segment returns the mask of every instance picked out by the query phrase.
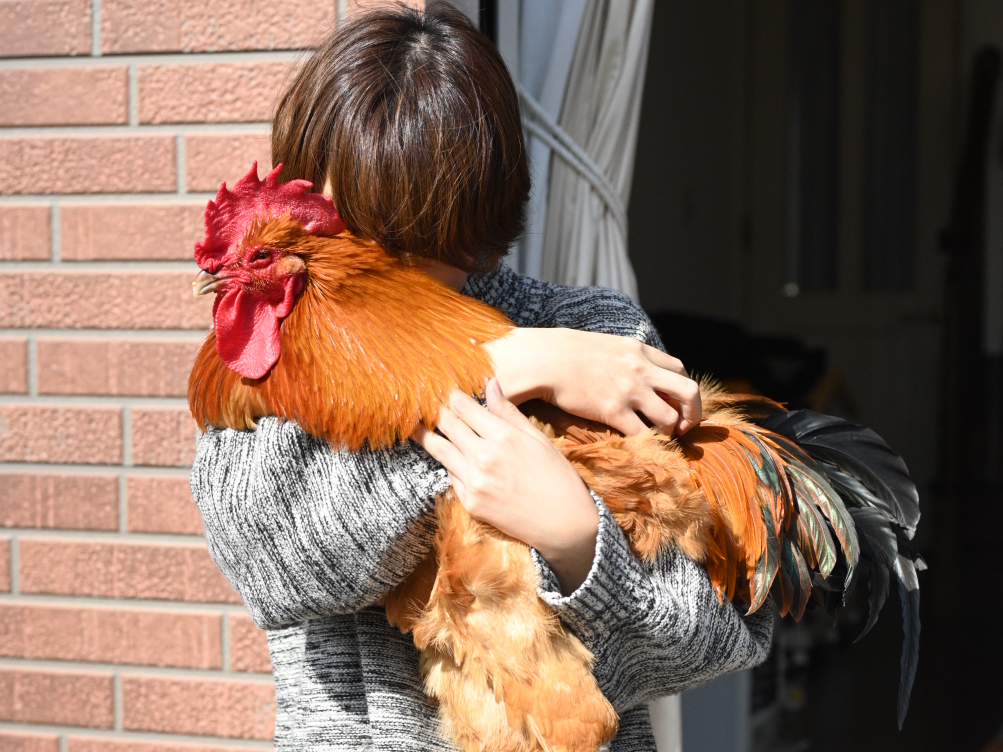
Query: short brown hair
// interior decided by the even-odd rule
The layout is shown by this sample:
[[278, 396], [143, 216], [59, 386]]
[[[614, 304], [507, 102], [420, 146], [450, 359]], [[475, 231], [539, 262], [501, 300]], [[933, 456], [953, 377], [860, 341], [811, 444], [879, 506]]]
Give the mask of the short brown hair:
[[473, 273], [490, 270], [522, 231], [530, 182], [515, 88], [497, 49], [464, 15], [446, 3], [430, 2], [423, 12], [404, 6], [365, 14], [335, 31], [307, 62], [278, 105], [272, 132], [272, 158], [283, 164], [282, 179], [305, 178], [319, 188], [329, 181], [333, 200], [349, 230], [360, 237], [373, 240], [398, 257], [430, 257]]

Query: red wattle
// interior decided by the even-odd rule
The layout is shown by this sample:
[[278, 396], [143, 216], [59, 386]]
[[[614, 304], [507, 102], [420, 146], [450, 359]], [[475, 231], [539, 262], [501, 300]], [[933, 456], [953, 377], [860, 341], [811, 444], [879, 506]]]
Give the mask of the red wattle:
[[217, 351], [224, 363], [232, 370], [247, 378], [256, 379], [265, 376], [280, 356], [280, 322], [291, 310], [297, 294], [302, 288], [302, 279], [297, 276], [283, 279], [282, 299], [272, 301], [246, 291], [241, 287], [235, 286], [216, 296], [213, 312]]

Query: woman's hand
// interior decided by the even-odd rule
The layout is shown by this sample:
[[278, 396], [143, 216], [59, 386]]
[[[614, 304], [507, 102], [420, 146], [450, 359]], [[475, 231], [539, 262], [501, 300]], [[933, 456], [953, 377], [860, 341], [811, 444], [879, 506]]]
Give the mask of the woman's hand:
[[508, 336], [485, 345], [495, 364], [495, 372], [506, 394], [517, 403], [534, 398], [543, 399], [570, 413], [606, 424], [626, 434], [636, 434], [648, 428], [640, 416], [665, 433], [684, 433], [701, 421], [700, 390], [678, 359], [631, 338], [559, 328], [545, 329], [516, 328]]
[[573, 592], [585, 579], [593, 562], [598, 528], [598, 512], [590, 493], [573, 467], [543, 434], [503, 395], [497, 379], [491, 379], [486, 388], [487, 410], [461, 392], [454, 392], [447, 407], [441, 408], [438, 428], [443, 435], [421, 428], [415, 435], [416, 440], [448, 470], [456, 494], [470, 515], [537, 549], [554, 571], [565, 593]]

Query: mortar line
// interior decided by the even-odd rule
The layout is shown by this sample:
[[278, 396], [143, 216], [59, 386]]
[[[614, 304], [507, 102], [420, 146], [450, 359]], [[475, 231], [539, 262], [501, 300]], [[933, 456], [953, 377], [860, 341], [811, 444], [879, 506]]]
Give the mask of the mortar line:
[[188, 175], [185, 166], [185, 134], [179, 133], [174, 139], [174, 157], [178, 161], [174, 169], [178, 176], [178, 195], [184, 196], [188, 191]]
[[271, 125], [270, 121], [259, 120], [242, 122], [168, 123], [115, 124], [99, 125], [48, 125], [26, 126], [0, 126], [0, 136], [9, 137], [37, 138], [54, 137], [75, 137], [140, 136], [170, 135], [178, 132], [206, 134], [231, 135], [236, 133], [244, 135], [267, 134]]
[[61, 224], [60, 207], [58, 202], [53, 202], [50, 206], [50, 224], [51, 246], [51, 261], [58, 264], [61, 260]]
[[10, 595], [15, 596], [20, 594], [19, 577], [19, 561], [18, 538], [17, 534], [10, 537], [10, 570], [11, 586]]
[[87, 328], [74, 329], [35, 327], [0, 327], [0, 336], [13, 337], [36, 336], [42, 338], [54, 339], [58, 338], [101, 339], [105, 340], [114, 339], [142, 339], [179, 340], [199, 342], [206, 336], [207, 329], [100, 329]]
[[[145, 204], [170, 203], [176, 203], [178, 197], [176, 192], [151, 193], [146, 191], [135, 193], [77, 194], [29, 194], [0, 196], [0, 205], [14, 205], [48, 203], [54, 201], [71, 202], [75, 205], [90, 205], [112, 203]], [[202, 204], [207, 200], [215, 197], [215, 193], [206, 191], [192, 191], [185, 195], [186, 200], [182, 203], [195, 205]]]
[[37, 342], [34, 336], [28, 338], [27, 348], [28, 364], [28, 383], [29, 397], [34, 398], [38, 398], [38, 379], [37, 356]]
[[125, 66], [130, 64], [147, 65], [270, 62], [295, 62], [307, 59], [313, 54], [314, 50], [287, 48], [279, 50], [254, 50], [215, 52], [208, 51], [196, 52], [163, 52], [76, 56], [67, 56], [11, 57], [0, 59], [0, 69], [36, 67], [107, 67], [113, 65]]
[[114, 683], [113, 688], [114, 697], [113, 702], [114, 724], [114, 730], [119, 732], [123, 731], [122, 704], [123, 699], [122, 694], [122, 674], [117, 670], [114, 675]]
[[209, 746], [239, 749], [273, 750], [273, 741], [179, 734], [156, 732], [142, 732], [127, 730], [118, 733], [113, 729], [100, 729], [96, 728], [47, 724], [0, 722], [0, 730], [31, 733], [70, 734], [77, 737], [97, 738], [110, 741], [121, 741], [125, 740], [163, 743], [182, 743], [195, 744], [201, 747]]
[[53, 265], [49, 262], [31, 261], [8, 261], [0, 262], [0, 270], [11, 272], [51, 271], [62, 273], [133, 271], [175, 271], [197, 273], [197, 267], [193, 259], [187, 260], [130, 260], [63, 262], [58, 269], [53, 269]]
[[92, 36], [91, 57], [101, 57], [101, 0], [91, 0], [91, 32]]
[[68, 748], [67, 735], [62, 733], [59, 737], [59, 752], [68, 752]]
[[133, 463], [132, 456], [131, 415], [131, 405], [127, 404], [122, 405], [122, 431], [123, 467], [131, 467]]
[[0, 667], [12, 667], [39, 668], [49, 670], [78, 670], [95, 673], [112, 672], [124, 678], [138, 675], [145, 676], [154, 675], [158, 678], [188, 678], [232, 682], [246, 682], [254, 684], [268, 684], [271, 673], [235, 672], [227, 675], [219, 669], [188, 668], [161, 666], [145, 664], [124, 664], [100, 662], [74, 661], [65, 661], [56, 659], [10, 658], [0, 658]]
[[[7, 473], [46, 473], [55, 470], [60, 474], [93, 475], [115, 475], [124, 469], [119, 465], [92, 465], [70, 464], [0, 462], [0, 475]], [[127, 476], [186, 477], [190, 474], [190, 469], [182, 467], [159, 467], [155, 466], [139, 467], [133, 467], [128, 470]]]
[[106, 597], [70, 596], [43, 594], [20, 594], [16, 596], [5, 593], [0, 595], [0, 602], [7, 606], [14, 605], [24, 606], [69, 607], [88, 610], [153, 611], [157, 612], [212, 615], [225, 612], [246, 614], [246, 609], [240, 604], [230, 603], [130, 599]]
[[0, 395], [0, 404], [7, 405], [31, 405], [68, 407], [72, 406], [105, 407], [117, 407], [121, 406], [145, 408], [183, 408], [188, 405], [183, 396], [171, 397], [136, 397], [121, 395], [57, 394], [47, 394], [34, 397], [28, 397], [24, 395]]
[[221, 620], [221, 657], [222, 671], [229, 673], [231, 672], [231, 640], [230, 617], [230, 613], [223, 613]]
[[10, 527], [3, 529], [4, 533], [13, 533], [26, 540], [43, 542], [54, 540], [66, 542], [86, 542], [96, 544], [113, 544], [172, 546], [183, 546], [205, 548], [206, 543], [203, 537], [197, 534], [167, 533], [148, 533], [128, 531], [124, 533], [117, 530], [89, 530], [53, 528]]
[[128, 475], [124, 472], [120, 472], [118, 480], [118, 484], [119, 498], [118, 502], [119, 524], [119, 532], [124, 534], [129, 532], [128, 523], [128, 510], [127, 481]]
[[130, 64], [128, 68], [128, 118], [130, 126], [139, 126], [138, 82], [138, 72], [136, 64]]

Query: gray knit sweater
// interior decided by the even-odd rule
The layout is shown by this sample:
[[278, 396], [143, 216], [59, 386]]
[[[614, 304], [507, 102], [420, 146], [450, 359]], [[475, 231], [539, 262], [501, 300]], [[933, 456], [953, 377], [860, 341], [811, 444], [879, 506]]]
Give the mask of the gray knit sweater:
[[[410, 639], [389, 626], [377, 600], [415, 568], [431, 546], [433, 498], [449, 485], [445, 470], [412, 441], [384, 451], [334, 451], [290, 422], [263, 418], [256, 431], [210, 430], [200, 436], [190, 484], [202, 513], [210, 554], [241, 596], [256, 623], [267, 630], [277, 690], [276, 749], [280, 751], [411, 752], [452, 749], [438, 734], [435, 708], [422, 693], [417, 651]], [[598, 684], [621, 715], [620, 731], [610, 745], [612, 752], [653, 752], [655, 746], [644, 701], [682, 690], [723, 673], [756, 665], [768, 655], [773, 621], [772, 606], [746, 618], [730, 605], [720, 605], [705, 571], [674, 550], [664, 552], [649, 566], [631, 555], [625, 537], [597, 496], [600, 524], [594, 563], [584, 584], [565, 598], [547, 564], [537, 555], [541, 596], [594, 654]], [[575, 328], [631, 336], [661, 348], [661, 342], [643, 311], [625, 295], [598, 288], [569, 288], [531, 280], [501, 265], [491, 274], [470, 278], [463, 292], [504, 310], [518, 326]]]

